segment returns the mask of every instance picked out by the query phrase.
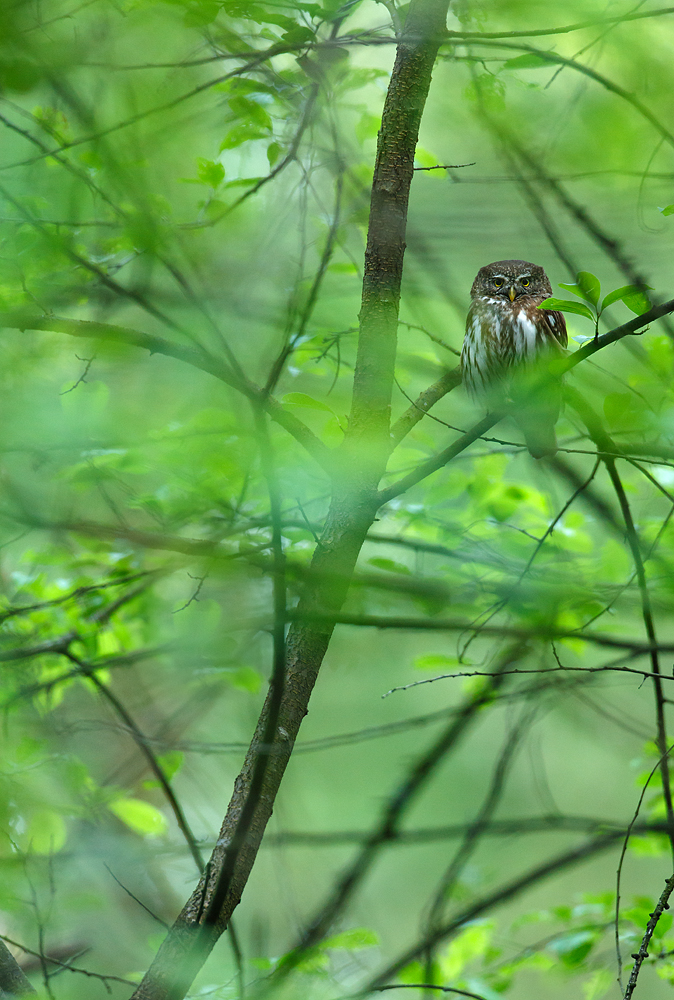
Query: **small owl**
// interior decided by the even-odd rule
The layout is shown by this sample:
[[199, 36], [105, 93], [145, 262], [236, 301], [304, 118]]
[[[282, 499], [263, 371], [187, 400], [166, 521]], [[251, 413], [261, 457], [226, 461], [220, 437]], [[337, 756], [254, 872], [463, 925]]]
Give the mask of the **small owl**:
[[563, 313], [550, 310], [540, 310], [536, 307], [553, 293], [544, 267], [521, 260], [505, 260], [488, 264], [480, 269], [471, 288], [472, 301], [468, 315], [461, 359], [463, 382], [470, 396], [485, 403], [495, 398], [509, 399], [515, 403], [515, 416], [532, 457], [539, 458], [556, 453], [555, 425], [561, 405], [561, 382], [548, 380], [542, 387], [539, 379], [513, 378], [517, 366], [523, 369], [522, 362], [531, 361], [550, 351], [561, 353], [567, 344], [567, 332]]

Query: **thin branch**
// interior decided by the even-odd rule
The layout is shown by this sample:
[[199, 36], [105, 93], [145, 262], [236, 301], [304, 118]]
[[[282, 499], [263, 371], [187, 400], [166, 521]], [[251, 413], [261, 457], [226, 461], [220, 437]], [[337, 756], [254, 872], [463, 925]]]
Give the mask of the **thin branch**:
[[446, 372], [434, 383], [421, 393], [408, 409], [401, 415], [391, 428], [391, 441], [394, 446], [398, 445], [403, 439], [437, 402], [461, 383], [461, 369], [459, 365], [455, 368]]
[[460, 712], [431, 745], [414, 763], [399, 787], [384, 805], [379, 819], [361, 850], [342, 874], [326, 902], [306, 926], [295, 945], [289, 951], [274, 975], [276, 979], [285, 977], [298, 963], [306, 952], [323, 939], [371, 868], [382, 846], [397, 835], [403, 817], [438, 766], [457, 745], [483, 705], [489, 703], [494, 693], [503, 685], [503, 675], [508, 663], [520, 656], [520, 646], [515, 646], [503, 655], [491, 675], [491, 681], [483, 690], [466, 700]]
[[654, 910], [651, 914], [643, 937], [638, 952], [633, 955], [635, 962], [624, 995], [624, 1000], [630, 1000], [635, 989], [640, 970], [644, 960], [648, 957], [648, 946], [657, 925], [665, 909], [669, 908], [669, 899], [674, 889], [674, 875], [667, 880]]
[[204, 868], [204, 863], [197, 843], [163, 768], [148, 744], [147, 739], [123, 704], [106, 684], [101, 681], [94, 666], [84, 662], [69, 650], [63, 654], [80, 669], [81, 674], [91, 680], [96, 687], [124, 722], [129, 732], [146, 759], [152, 771], [160, 785], [171, 808], [177, 823], [183, 835], [200, 874]]
[[492, 892], [480, 898], [455, 915], [451, 919], [428, 935], [421, 937], [378, 974], [372, 977], [363, 989], [363, 993], [376, 990], [380, 986], [386, 984], [405, 967], [425, 953], [429, 948], [454, 935], [468, 922], [519, 896], [527, 889], [562, 871], [612, 847], [623, 834], [612, 831], [598, 836], [535, 867]]
[[[464, 631], [470, 628], [470, 623], [459, 619], [420, 618], [402, 616], [391, 616], [368, 614], [362, 615], [338, 612], [327, 615], [304, 612], [304, 620], [382, 629], [420, 630], [427, 631]], [[611, 648], [630, 650], [636, 655], [649, 655], [654, 647], [648, 644], [597, 633], [581, 633], [577, 630], [569, 630], [549, 628], [535, 628], [529, 629], [506, 626], [488, 626], [482, 630], [486, 634], [525, 640], [532, 639], [551, 640], [560, 638], [571, 638]], [[656, 648], [661, 652], [674, 652], [674, 642], [659, 642]], [[296, 612], [289, 610], [287, 614], [288, 620], [293, 621], [300, 618]]]
[[82, 321], [46, 316], [40, 316], [17, 313], [0, 313], [0, 328], [57, 332], [80, 338], [123, 344], [147, 350], [152, 354], [159, 354], [176, 359], [212, 375], [243, 394], [252, 401], [259, 401], [273, 420], [283, 427], [310, 453], [324, 471], [328, 472], [332, 467], [330, 451], [308, 427], [272, 397], [265, 397], [263, 391], [252, 383], [236, 376], [228, 366], [202, 349], [176, 344], [159, 337], [129, 328], [90, 321]]

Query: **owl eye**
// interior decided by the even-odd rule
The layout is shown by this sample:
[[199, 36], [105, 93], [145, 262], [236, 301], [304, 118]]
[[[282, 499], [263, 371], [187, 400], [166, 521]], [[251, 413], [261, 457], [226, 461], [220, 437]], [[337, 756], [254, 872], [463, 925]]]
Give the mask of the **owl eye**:
[[499, 279], [494, 279], [494, 283], [495, 287], [500, 288], [504, 283], [504, 279], [503, 279], [497, 278]]
[[530, 279], [523, 279], [521, 283], [524, 287], [528, 287], [530, 284]]

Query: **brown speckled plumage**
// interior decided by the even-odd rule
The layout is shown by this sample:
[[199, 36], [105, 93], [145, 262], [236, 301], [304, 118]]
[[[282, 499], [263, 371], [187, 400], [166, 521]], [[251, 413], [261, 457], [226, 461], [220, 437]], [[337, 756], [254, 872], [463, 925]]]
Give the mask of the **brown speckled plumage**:
[[[537, 309], [538, 305], [553, 293], [544, 268], [523, 260], [505, 260], [488, 264], [480, 269], [471, 288], [472, 303], [468, 314], [461, 361], [464, 385], [474, 399], [488, 400], [496, 394], [507, 396], [511, 388], [511, 375], [514, 367], [534, 359], [547, 351], [561, 350], [567, 346], [567, 332], [563, 314], [557, 311]], [[533, 457], [554, 454], [556, 447], [554, 427], [560, 408], [559, 384], [552, 385], [545, 400], [521, 398], [516, 400], [522, 419], [518, 420]]]

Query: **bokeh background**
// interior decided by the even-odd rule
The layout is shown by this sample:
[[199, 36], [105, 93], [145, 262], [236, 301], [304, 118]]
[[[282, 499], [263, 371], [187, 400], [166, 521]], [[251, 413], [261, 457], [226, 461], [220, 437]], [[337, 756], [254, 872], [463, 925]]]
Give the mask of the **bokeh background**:
[[[158, 754], [206, 857], [213, 844], [262, 702], [270, 666], [269, 510], [250, 407], [233, 389], [173, 358], [102, 340], [70, 337], [52, 317], [117, 325], [236, 358], [253, 382], [263, 384], [285, 340], [294, 345], [275, 395], [332, 447], [340, 443], [349, 407], [370, 185], [381, 111], [394, 55], [393, 21], [405, 18], [393, 3], [260, 4], [212, 0], [22, 0], [0, 12], [0, 326], [2, 651], [32, 648], [77, 630], [82, 655], [109, 666], [104, 677]], [[582, 269], [598, 275], [605, 293], [624, 284], [648, 284], [654, 302], [671, 297], [674, 241], [672, 74], [673, 17], [647, 4], [454, 3], [421, 127], [417, 167], [471, 164], [416, 173], [410, 202], [394, 417], [458, 358], [472, 279], [485, 262], [516, 257], [544, 265], [556, 290]], [[3, 758], [0, 785], [0, 933], [80, 967], [132, 980], [144, 970], [196, 880], [194, 861], [127, 725], [86, 679], [71, 677], [63, 657], [49, 652], [2, 664]], [[635, 674], [552, 674], [511, 680], [438, 769], [403, 819], [410, 842], [386, 846], [334, 933], [363, 929], [315, 954], [278, 995], [332, 998], [352, 991], [414, 942], [457, 839], [417, 832], [468, 824], [478, 812], [510, 734], [518, 740], [494, 819], [554, 818], [550, 830], [485, 836], [463, 869], [450, 907], [457, 909], [584, 838], [583, 823], [629, 823], [657, 754], [652, 690]], [[525, 580], [518, 580], [537, 541], [574, 491], [568, 480], [530, 457], [507, 421], [443, 470], [384, 509], [363, 551], [347, 607], [351, 613], [481, 622], [503, 600], [494, 623], [644, 639], [638, 590], [625, 537], [582, 497], [568, 509]], [[495, 663], [504, 640], [472, 631], [405, 631], [338, 626], [263, 846], [236, 918], [248, 982], [257, 981], [292, 944], [415, 761], [480, 680], [449, 678], [385, 696], [395, 686]], [[620, 842], [608, 851], [538, 884], [438, 948], [439, 979], [492, 998], [598, 997], [618, 991], [610, 921]], [[672, 642], [673, 326], [664, 321], [576, 368], [571, 382], [603, 417], [614, 440], [645, 466], [619, 465], [645, 550], [659, 638]], [[294, 601], [330, 498], [326, 478], [281, 428], [272, 429]], [[671, 864], [661, 836], [635, 838], [623, 870], [623, 953], [628, 959]], [[480, 415], [459, 388], [442, 400], [392, 456], [390, 478], [432, 454]], [[527, 644], [527, 669], [599, 666], [611, 658], [597, 646], [574, 637]], [[194, 996], [238, 997], [235, 962], [224, 938], [194, 986]], [[583, 480], [593, 470], [593, 444], [568, 408], [557, 427], [565, 462]], [[64, 970], [48, 979], [55, 998], [104, 995], [104, 984]], [[663, 957], [644, 967], [639, 990], [655, 1000], [671, 993], [674, 966]], [[649, 785], [641, 819], [662, 817], [657, 775]], [[572, 350], [594, 334], [590, 321], [569, 315]], [[599, 320], [605, 331], [633, 315], [618, 301]], [[602, 469], [593, 483], [594, 496], [619, 511]], [[120, 593], [132, 594], [101, 626], [94, 616]], [[40, 961], [14, 950], [42, 990]], [[542, 36], [516, 34], [579, 23], [588, 27]], [[254, 55], [271, 45], [292, 50], [255, 62]], [[131, 987], [111, 980], [113, 996], [128, 995]], [[204, 541], [186, 553], [180, 539]]]

